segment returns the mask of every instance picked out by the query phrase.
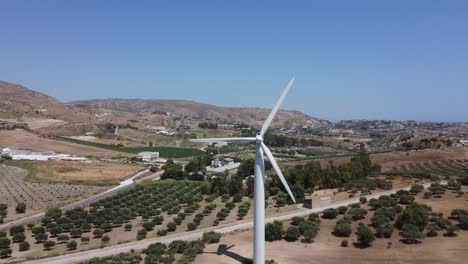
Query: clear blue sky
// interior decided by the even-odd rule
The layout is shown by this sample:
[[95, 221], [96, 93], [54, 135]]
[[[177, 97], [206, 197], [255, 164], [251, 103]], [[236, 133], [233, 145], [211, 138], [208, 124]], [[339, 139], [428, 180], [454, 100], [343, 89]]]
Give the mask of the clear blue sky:
[[219, 105], [271, 107], [289, 78], [296, 74], [297, 81], [285, 103], [285, 108], [299, 110], [316, 117], [333, 120], [357, 118], [378, 119], [405, 119], [451, 121], [468, 121], [468, 1], [395, 0], [389, 1], [286, 1], [173, 1], [52, 1], [48, 0], [30, 1], [0, 1], [0, 79], [22, 84], [65, 101], [92, 98], [144, 98], [187, 99]]

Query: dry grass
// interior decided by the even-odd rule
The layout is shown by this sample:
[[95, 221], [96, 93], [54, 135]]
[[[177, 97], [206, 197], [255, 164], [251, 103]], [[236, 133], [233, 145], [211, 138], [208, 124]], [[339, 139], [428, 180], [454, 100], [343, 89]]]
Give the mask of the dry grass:
[[141, 166], [117, 163], [90, 161], [81, 162], [83, 161], [8, 161], [8, 164], [23, 168], [29, 171], [29, 175], [27, 176], [27, 180], [37, 182], [60, 183], [98, 185], [113, 185], [118, 184], [118, 182], [136, 173], [144, 167]]

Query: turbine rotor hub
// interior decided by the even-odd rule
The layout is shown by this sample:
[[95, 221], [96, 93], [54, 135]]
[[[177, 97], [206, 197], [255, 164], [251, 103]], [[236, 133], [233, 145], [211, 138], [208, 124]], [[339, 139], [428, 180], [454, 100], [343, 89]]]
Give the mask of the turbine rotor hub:
[[256, 142], [259, 143], [263, 142], [264, 139], [263, 138], [260, 134], [257, 134], [255, 138], [256, 138]]

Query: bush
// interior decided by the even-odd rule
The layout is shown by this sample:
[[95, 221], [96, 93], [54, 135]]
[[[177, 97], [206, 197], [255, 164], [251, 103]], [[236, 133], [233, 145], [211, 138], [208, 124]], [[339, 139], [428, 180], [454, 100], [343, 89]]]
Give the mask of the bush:
[[318, 231], [318, 229], [312, 228], [306, 228], [302, 234], [303, 234], [304, 238], [302, 241], [306, 243], [312, 243], [317, 235]]
[[24, 241], [20, 243], [19, 246], [19, 251], [24, 252], [22, 251], [26, 251], [30, 249], [30, 244], [26, 241]]
[[342, 240], [340, 246], [343, 247], [348, 247], [348, 240]]
[[12, 240], [14, 243], [18, 243], [22, 242], [26, 240], [26, 237], [24, 233], [17, 233], [13, 235]]
[[218, 243], [221, 237], [221, 233], [216, 232], [212, 231], [204, 233], [203, 234], [202, 241], [205, 243], [209, 244], [214, 243]]
[[161, 229], [157, 231], [157, 235], [161, 237], [162, 236], [166, 236], [168, 232], [168, 230], [166, 229]]
[[411, 224], [404, 224], [402, 227], [402, 232], [401, 234], [403, 238], [404, 238], [406, 243], [415, 243], [417, 240], [418, 239], [422, 238], [422, 234], [420, 230], [417, 225]]
[[9, 248], [3, 248], [5, 249], [0, 249], [0, 258], [4, 258], [10, 256], [12, 252], [13, 251]]
[[438, 225], [433, 223], [431, 223], [426, 227], [427, 233], [426, 235], [429, 237], [434, 237], [438, 235], [438, 233], [437, 233], [440, 229]]
[[62, 234], [57, 237], [57, 241], [61, 241], [59, 242], [63, 243], [69, 240], [69, 236], [64, 234]]
[[93, 231], [93, 235], [98, 238], [102, 237], [103, 233], [104, 235], [104, 230], [99, 228], [97, 228]]
[[196, 230], [198, 226], [194, 223], [192, 222], [187, 224], [187, 229], [190, 231]]
[[140, 229], [139, 231], [138, 229], [137, 236], [137, 240], [141, 240], [146, 238], [147, 234], [147, 230], [145, 229]]
[[359, 223], [358, 227], [357, 228], [357, 238], [360, 244], [364, 246], [369, 246], [375, 239], [375, 237], [372, 231], [363, 223]]
[[285, 240], [288, 241], [294, 241], [298, 240], [300, 236], [300, 232], [298, 228], [293, 226], [292, 226], [288, 228], [285, 235]]
[[362, 208], [350, 208], [347, 214], [351, 216], [354, 221], [360, 220], [364, 218], [366, 216], [367, 212], [367, 210]]
[[90, 239], [90, 237], [86, 236], [82, 236], [80, 240], [81, 240], [82, 243], [89, 243]]
[[16, 213], [25, 213], [26, 211], [26, 204], [23, 202], [19, 202], [16, 207]]
[[48, 240], [46, 241], [44, 241], [43, 245], [44, 249], [49, 250], [54, 247], [56, 243], [54, 241]]
[[71, 240], [73, 241], [68, 242], [66, 246], [67, 248], [67, 249], [71, 250], [75, 250], [77, 247], [77, 242], [75, 240]]
[[129, 223], [124, 226], [125, 231], [131, 231], [132, 229], [132, 224]]
[[365, 204], [367, 202], [367, 198], [365, 197], [360, 197], [359, 201], [361, 202], [359, 203]]
[[292, 220], [291, 225], [295, 226], [299, 226], [301, 223], [305, 221], [306, 220], [302, 217], [296, 217], [298, 216], [292, 218]]
[[338, 214], [338, 211], [336, 209], [332, 208], [327, 208], [329, 209], [325, 209], [322, 213], [322, 218], [327, 219], [335, 219]]
[[334, 228], [334, 235], [338, 236], [339, 237], [349, 237], [352, 232], [352, 228], [350, 224], [342, 219], [338, 221], [337, 222]]
[[338, 212], [343, 215], [346, 214], [346, 213], [348, 209], [348, 207], [346, 206], [341, 206], [337, 208]]
[[428, 217], [428, 213], [427, 208], [418, 204], [412, 204], [408, 205], [397, 218], [396, 223], [397, 228], [402, 229], [402, 228], [405, 224], [409, 224], [414, 225], [418, 227], [419, 231], [423, 231], [424, 229], [427, 225], [429, 220]]
[[385, 224], [378, 225], [376, 229], [376, 233], [377, 237], [382, 237], [389, 238], [392, 236], [394, 229], [393, 225], [390, 223], [383, 223]]
[[283, 236], [284, 231], [283, 228], [283, 223], [279, 221], [274, 221], [273, 223], [269, 223], [265, 225], [265, 237], [266, 241], [270, 241], [271, 242], [277, 240], [281, 240]]
[[104, 244], [108, 244], [110, 240], [110, 237], [106, 235], [107, 236], [103, 236], [101, 239], [101, 242]]

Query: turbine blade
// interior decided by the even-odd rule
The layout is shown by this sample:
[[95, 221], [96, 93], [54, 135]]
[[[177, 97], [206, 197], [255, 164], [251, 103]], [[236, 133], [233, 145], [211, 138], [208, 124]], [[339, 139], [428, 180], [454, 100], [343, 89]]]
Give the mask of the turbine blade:
[[285, 89], [269, 115], [266, 120], [262, 127], [260, 134], [260, 136], [262, 136], [263, 137], [270, 125], [278, 111], [281, 105], [289, 91], [291, 87], [295, 80], [295, 77], [293, 77], [288, 83]]
[[296, 202], [296, 201], [280, 169], [277, 163], [268, 147], [267, 147], [262, 141], [261, 146], [272, 165], [277, 174], [286, 190], [293, 201], [295, 204]]
[[198, 139], [194, 139], [190, 140], [191, 142], [204, 143], [228, 143], [241, 144], [245, 144], [253, 142], [255, 142], [256, 138], [252, 137], [240, 137], [236, 138], [216, 138]]

